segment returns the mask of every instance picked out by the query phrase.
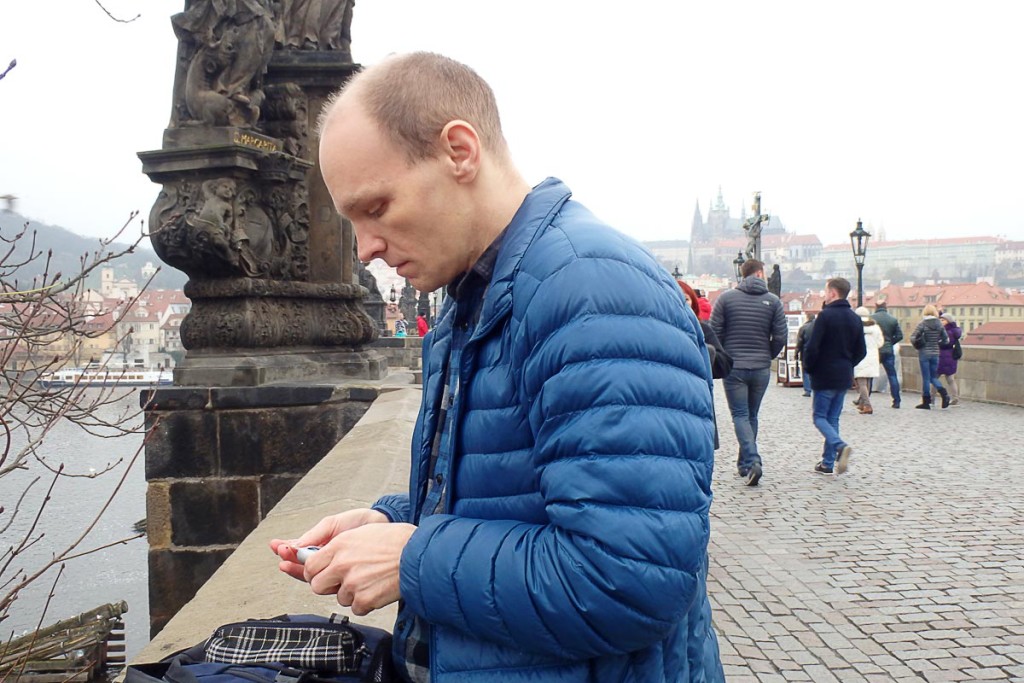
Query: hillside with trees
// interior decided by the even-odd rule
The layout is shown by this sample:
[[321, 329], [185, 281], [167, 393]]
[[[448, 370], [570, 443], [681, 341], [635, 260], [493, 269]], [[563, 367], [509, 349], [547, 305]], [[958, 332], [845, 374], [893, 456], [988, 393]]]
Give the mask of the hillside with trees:
[[[0, 214], [0, 249], [5, 255], [5, 263], [25, 263], [16, 271], [19, 282], [26, 284], [42, 276], [46, 263], [45, 253], [52, 251], [48, 272], [50, 277], [59, 272], [68, 276], [81, 273], [83, 256], [91, 257], [101, 248], [100, 239], [81, 236], [66, 228], [35, 221], [12, 211], [2, 210]], [[129, 252], [107, 265], [115, 269], [115, 279], [127, 279], [144, 282], [141, 272], [147, 262], [160, 269], [149, 285], [149, 289], [182, 289], [187, 279], [184, 273], [162, 263], [153, 250], [149, 247], [147, 238]], [[140, 222], [136, 220], [126, 228], [122, 236], [123, 242], [115, 242], [106, 246], [105, 251], [119, 252], [129, 247], [137, 240]], [[88, 288], [99, 289], [99, 272], [90, 272], [86, 282]], [[29, 262], [30, 251], [43, 253], [43, 257]], [[27, 225], [27, 230], [21, 239], [11, 242]], [[114, 234], [122, 226], [111, 226], [110, 234]]]

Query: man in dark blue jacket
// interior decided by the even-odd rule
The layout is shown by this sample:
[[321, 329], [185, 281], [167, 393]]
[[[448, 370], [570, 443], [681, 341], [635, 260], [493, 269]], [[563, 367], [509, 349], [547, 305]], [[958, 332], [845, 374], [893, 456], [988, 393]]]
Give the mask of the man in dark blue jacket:
[[803, 351], [804, 366], [811, 376], [813, 392], [813, 422], [825, 439], [821, 461], [815, 467], [816, 472], [824, 474], [843, 474], [847, 469], [852, 449], [839, 435], [839, 420], [846, 394], [852, 384], [855, 366], [866, 356], [863, 322], [853, 311], [847, 299], [851, 285], [845, 278], [833, 278], [828, 281], [826, 287], [825, 305], [815, 321], [810, 338]]
[[736, 288], [722, 293], [715, 302], [710, 323], [726, 350], [733, 359], [733, 366], [729, 375], [722, 380], [739, 447], [737, 464], [739, 473], [750, 486], [757, 485], [762, 475], [763, 462], [757, 444], [759, 407], [771, 378], [771, 364], [786, 344], [788, 330], [782, 303], [776, 295], [769, 292], [764, 277], [764, 263], [750, 258], [741, 267], [740, 274], [744, 277]]
[[[696, 317], [686, 310], [681, 290], [645, 248], [595, 219], [556, 178], [530, 188], [511, 162], [491, 88], [468, 67], [435, 54], [398, 55], [360, 73], [324, 109], [320, 139], [320, 166], [335, 206], [354, 226], [361, 261], [381, 258], [423, 292], [446, 286], [450, 296], [423, 346], [423, 400], [413, 436], [409, 491], [381, 498], [373, 507], [330, 516], [294, 541], [271, 541], [283, 570], [360, 615], [399, 600], [393, 655], [405, 681], [482, 683], [659, 681], [717, 683], [724, 680], [706, 590], [714, 431], [710, 365]], [[322, 545], [303, 566], [296, 562], [295, 545]]]

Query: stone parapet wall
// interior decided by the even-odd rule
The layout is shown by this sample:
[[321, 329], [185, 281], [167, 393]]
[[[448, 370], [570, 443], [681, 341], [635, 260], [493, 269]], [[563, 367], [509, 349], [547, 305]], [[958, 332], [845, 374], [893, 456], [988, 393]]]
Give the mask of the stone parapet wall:
[[[135, 658], [138, 662], [152, 662], [205, 639], [218, 625], [254, 618], [266, 618], [285, 613], [352, 614], [338, 605], [335, 595], [320, 596], [313, 594], [308, 585], [281, 574], [267, 544], [270, 538], [291, 538], [309, 528], [325, 516], [356, 507], [367, 507], [384, 494], [408, 491], [409, 446], [422, 394], [415, 387], [393, 390], [385, 389], [354, 427], [280, 501], [269, 514], [246, 532], [244, 541], [229, 548], [154, 554], [150, 570], [167, 571], [164, 562], [174, 562], [177, 567], [190, 566], [205, 578], [151, 642]], [[393, 605], [361, 617], [353, 617], [357, 622], [392, 629], [396, 611]], [[292, 439], [302, 438], [302, 431], [289, 434]], [[212, 525], [225, 521], [210, 519]]]
[[[963, 355], [958, 364], [956, 379], [962, 399], [1024, 406], [1024, 349], [969, 346], [963, 345]], [[902, 365], [902, 386], [906, 391], [921, 392], [921, 377], [917, 351], [908, 345], [901, 345], [900, 350]]]
[[379, 338], [370, 344], [369, 348], [375, 349], [384, 355], [387, 360], [388, 366], [393, 368], [402, 367], [416, 370], [422, 368], [422, 338], [417, 336], [411, 337], [389, 337]]
[[354, 385], [315, 385], [218, 388], [176, 387], [145, 392], [142, 398], [147, 420], [146, 463], [151, 633], [157, 633], [194, 594], [281, 499], [360, 420], [379, 393], [379, 387]]

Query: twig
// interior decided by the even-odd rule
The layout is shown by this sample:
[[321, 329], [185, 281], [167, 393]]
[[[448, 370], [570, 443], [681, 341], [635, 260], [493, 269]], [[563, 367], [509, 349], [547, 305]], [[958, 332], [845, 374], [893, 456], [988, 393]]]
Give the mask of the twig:
[[93, 0], [107, 15], [110, 19], [116, 22], [121, 23], [130, 23], [140, 18], [141, 14], [138, 14], [134, 17], [130, 19], [121, 19], [116, 17], [98, 0]]

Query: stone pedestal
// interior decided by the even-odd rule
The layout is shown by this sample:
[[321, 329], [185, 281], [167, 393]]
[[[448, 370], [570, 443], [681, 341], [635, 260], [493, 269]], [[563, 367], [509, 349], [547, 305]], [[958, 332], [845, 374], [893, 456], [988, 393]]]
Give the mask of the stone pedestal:
[[150, 544], [151, 622], [154, 633], [185, 602], [283, 494], [350, 429], [377, 393], [337, 386], [354, 378], [376, 380], [386, 375], [386, 359], [370, 347], [379, 328], [362, 307], [368, 290], [356, 282], [354, 233], [335, 210], [318, 169], [316, 123], [324, 101], [358, 69], [348, 52], [351, 5], [333, 3], [340, 24], [325, 23], [321, 43], [296, 43], [295, 10], [286, 3], [250, 3], [242, 14], [223, 4], [187, 2], [185, 11], [171, 18], [179, 43], [171, 119], [160, 150], [140, 153], [144, 172], [163, 188], [150, 214], [149, 227], [158, 257], [190, 276], [185, 292], [193, 304], [179, 331], [186, 358], [174, 369], [175, 389], [158, 389], [146, 409], [149, 431], [146, 444]]
[[168, 388], [143, 392], [141, 399], [146, 411], [147, 428], [146, 461], [151, 634], [155, 634], [183, 606], [293, 485], [351, 429], [378, 395], [376, 387], [313, 385], [231, 388]]

